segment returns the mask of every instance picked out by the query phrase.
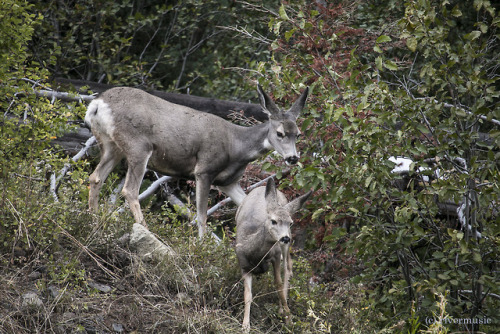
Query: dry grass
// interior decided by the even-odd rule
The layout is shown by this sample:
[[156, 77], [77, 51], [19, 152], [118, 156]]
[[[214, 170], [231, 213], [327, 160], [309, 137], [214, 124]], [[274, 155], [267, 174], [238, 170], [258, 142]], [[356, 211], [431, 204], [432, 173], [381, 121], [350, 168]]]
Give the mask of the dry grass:
[[[211, 242], [201, 243], [188, 236], [171, 236], [169, 240], [181, 256], [158, 263], [143, 262], [124, 245], [110, 236], [109, 228], [91, 232], [92, 237], [85, 239], [86, 243], [77, 240], [66, 231], [61, 232], [57, 253], [45, 254], [40, 250], [32, 250], [22, 254], [6, 255], [0, 259], [0, 333], [113, 333], [121, 330], [125, 333], [241, 333], [242, 287], [234, 252], [229, 244], [217, 245]], [[34, 292], [40, 300], [40, 305], [27, 305], [22, 298], [28, 292]], [[108, 292], [102, 292], [91, 287], [90, 282], [96, 282], [112, 289]], [[53, 294], [51, 290], [58, 290], [58, 295]], [[266, 332], [279, 332], [274, 329]]]

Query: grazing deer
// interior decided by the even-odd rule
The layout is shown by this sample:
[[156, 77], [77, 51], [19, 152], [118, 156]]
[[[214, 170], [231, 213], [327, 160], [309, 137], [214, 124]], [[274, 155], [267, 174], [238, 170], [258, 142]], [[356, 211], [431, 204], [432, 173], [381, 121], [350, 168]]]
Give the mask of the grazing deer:
[[[274, 269], [274, 277], [279, 298], [280, 314], [284, 312], [286, 324], [290, 324], [290, 312], [287, 302], [287, 298], [289, 279], [292, 274], [292, 264], [289, 247], [291, 242], [291, 233], [290, 226], [293, 222], [291, 215], [300, 209], [311, 195], [311, 191], [289, 202], [282, 192], [277, 191], [273, 180], [269, 180], [266, 187], [255, 188], [244, 199], [236, 214], [236, 252], [244, 283], [244, 311], [243, 328], [248, 332], [250, 325], [250, 309], [252, 301], [252, 274], [261, 274], [267, 271], [270, 261]], [[281, 261], [283, 261], [284, 275], [283, 281], [281, 275]]]
[[89, 206], [91, 211], [97, 210], [99, 193], [104, 181], [112, 170], [124, 157], [127, 161], [128, 168], [122, 193], [127, 201], [136, 222], [146, 226], [138, 199], [140, 185], [147, 167], [151, 169], [170, 176], [196, 180], [196, 197], [197, 221], [200, 239], [206, 232], [208, 196], [211, 184], [217, 186], [239, 206], [246, 195], [240, 186], [239, 181], [248, 163], [262, 156], [273, 148], [289, 163], [295, 164], [298, 160], [295, 144], [300, 132], [295, 122], [305, 104], [308, 93], [307, 87], [288, 111], [281, 111], [259, 85], [258, 92], [262, 108], [269, 116], [269, 121], [250, 127], [239, 126], [214, 115], [171, 103], [138, 89], [122, 87], [110, 89], [91, 102], [88, 107], [85, 119], [99, 143], [101, 151], [101, 159], [95, 170], [90, 176]]

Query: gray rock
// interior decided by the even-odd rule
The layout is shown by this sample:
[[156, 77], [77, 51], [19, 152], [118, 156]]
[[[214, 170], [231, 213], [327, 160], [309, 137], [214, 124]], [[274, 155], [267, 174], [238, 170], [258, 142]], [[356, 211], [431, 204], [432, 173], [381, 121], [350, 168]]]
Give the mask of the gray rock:
[[104, 293], [108, 293], [112, 291], [112, 289], [110, 286], [103, 284], [98, 283], [93, 281], [88, 281], [87, 283], [90, 287], [95, 289], [99, 291]]
[[147, 228], [140, 224], [136, 223], [133, 226], [132, 231], [130, 235], [130, 246], [138, 255], [141, 259], [145, 260], [149, 260], [160, 261], [166, 256], [174, 256], [175, 252], [167, 245], [163, 243], [154, 236]]
[[62, 316], [63, 321], [67, 322], [73, 320], [77, 318], [77, 315], [75, 313], [71, 312], [65, 312]]
[[59, 288], [53, 285], [50, 285], [47, 289], [50, 295], [53, 299], [55, 299], [59, 297], [60, 292]]
[[[163, 263], [172, 262], [177, 263], [179, 256], [173, 249], [156, 238], [154, 234], [141, 224], [135, 223], [133, 226], [130, 236], [130, 243], [129, 245], [130, 249], [136, 253], [139, 259], [145, 262], [148, 261], [159, 263], [165, 262]], [[189, 289], [197, 290], [198, 292], [199, 288], [196, 283], [196, 277], [185, 273], [192, 273], [195, 271], [186, 269], [181, 271], [170, 273], [171, 277]]]
[[38, 271], [35, 271], [31, 272], [28, 276], [29, 279], [31, 280], [35, 280], [39, 279], [42, 275], [43, 274]]
[[22, 307], [41, 307], [43, 306], [43, 302], [40, 298], [37, 293], [33, 292], [28, 292], [22, 295]]
[[123, 333], [124, 331], [123, 325], [118, 323], [113, 323], [112, 326], [114, 332], [119, 333]]

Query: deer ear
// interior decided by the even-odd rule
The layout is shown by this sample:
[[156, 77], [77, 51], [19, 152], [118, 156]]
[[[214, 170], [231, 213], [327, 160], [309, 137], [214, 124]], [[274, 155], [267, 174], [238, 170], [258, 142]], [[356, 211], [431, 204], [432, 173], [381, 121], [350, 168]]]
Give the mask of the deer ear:
[[291, 214], [292, 214], [296, 212], [300, 209], [301, 209], [312, 193], [312, 191], [310, 191], [305, 194], [299, 197], [288, 203], [285, 207], [286, 210]]
[[267, 205], [268, 208], [277, 206], [278, 203], [277, 198], [277, 193], [275, 183], [273, 178], [272, 178], [268, 180], [265, 191], [265, 198]]
[[261, 106], [264, 112], [268, 114], [270, 116], [279, 115], [282, 113], [281, 112], [274, 102], [264, 91], [262, 87], [258, 83], [257, 89]]
[[309, 93], [309, 87], [306, 87], [306, 88], [301, 95], [294, 103], [291, 108], [286, 113], [292, 115], [296, 120], [304, 107]]

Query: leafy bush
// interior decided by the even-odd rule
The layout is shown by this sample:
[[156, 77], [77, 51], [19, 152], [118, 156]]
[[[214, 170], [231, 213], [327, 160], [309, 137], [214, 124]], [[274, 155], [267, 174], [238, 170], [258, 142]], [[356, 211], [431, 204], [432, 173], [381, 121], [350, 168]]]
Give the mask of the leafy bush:
[[53, 103], [35, 96], [33, 88], [37, 82], [45, 80], [48, 76], [47, 72], [38, 68], [38, 64], [29, 57], [27, 46], [35, 29], [40, 23], [41, 17], [29, 13], [33, 5], [2, 2], [2, 27], [0, 31], [0, 38], [3, 44], [0, 65], [0, 107], [2, 114], [0, 133], [0, 186], [1, 190], [0, 211], [2, 223], [0, 227], [0, 246], [3, 250], [18, 247], [32, 247], [32, 242], [39, 243], [42, 248], [53, 242], [48, 227], [52, 225], [54, 208], [51, 202], [39, 195], [48, 185], [47, 176], [62, 166], [62, 159], [50, 148], [49, 143], [58, 135], [68, 130], [67, 120], [73, 117], [73, 113], [68, 112], [67, 106], [57, 102]]
[[[422, 319], [435, 309], [435, 292], [447, 295], [446, 311], [455, 318], [487, 317], [497, 324], [498, 292], [498, 200], [500, 192], [497, 182], [499, 171], [498, 88], [496, 70], [499, 21], [495, 10], [489, 2], [411, 1], [405, 4], [405, 16], [397, 22], [390, 22], [377, 34], [355, 27], [359, 18], [370, 14], [354, 14], [356, 9], [367, 9], [335, 5], [282, 7], [269, 25], [279, 35], [273, 44], [275, 63], [261, 68], [280, 89], [277, 97], [286, 97], [289, 91], [298, 90], [306, 83], [312, 86], [312, 98], [309, 104], [310, 116], [301, 124], [305, 137], [302, 149], [303, 157], [288, 182], [297, 189], [312, 188], [317, 193], [313, 222], [321, 226], [317, 240], [334, 248], [348, 240], [346, 246], [364, 266], [366, 270], [353, 281], [366, 283], [370, 290], [370, 310], [377, 314], [377, 327], [393, 331], [400, 322], [410, 329], [411, 309]], [[396, 157], [412, 160], [405, 174], [394, 173]], [[488, 325], [472, 325], [487, 331]], [[356, 231], [346, 238], [349, 227]], [[464, 328], [450, 323], [450, 328]]]

